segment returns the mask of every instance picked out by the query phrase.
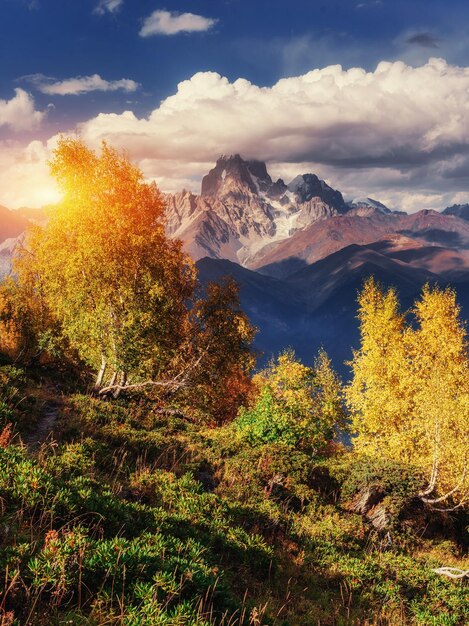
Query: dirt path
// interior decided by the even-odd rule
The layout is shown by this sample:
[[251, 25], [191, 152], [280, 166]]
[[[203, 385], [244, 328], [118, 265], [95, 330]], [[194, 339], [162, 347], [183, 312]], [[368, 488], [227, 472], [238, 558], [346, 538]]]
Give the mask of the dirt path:
[[54, 401], [47, 401], [44, 405], [42, 415], [33, 431], [24, 437], [23, 441], [30, 451], [34, 451], [51, 436], [59, 414], [60, 404]]

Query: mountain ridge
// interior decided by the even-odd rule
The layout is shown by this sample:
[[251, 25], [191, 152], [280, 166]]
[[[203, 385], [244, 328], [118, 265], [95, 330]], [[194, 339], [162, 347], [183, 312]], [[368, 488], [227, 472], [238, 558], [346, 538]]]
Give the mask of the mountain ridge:
[[[314, 174], [300, 174], [287, 184], [280, 178], [273, 181], [264, 162], [223, 155], [203, 179], [200, 196], [187, 191], [164, 195], [166, 203], [166, 229], [169, 236], [183, 240], [184, 248], [196, 262], [201, 284], [230, 275], [240, 284], [241, 304], [259, 330], [255, 345], [267, 358], [291, 345], [305, 361], [311, 360], [315, 351], [322, 345], [327, 349], [341, 373], [347, 374], [342, 363], [351, 356], [350, 347], [357, 346], [356, 295], [366, 278], [373, 274], [385, 287], [394, 286], [399, 291], [405, 306], [410, 306], [425, 282], [456, 285], [465, 318], [469, 313], [469, 222], [466, 218], [466, 205], [456, 205], [439, 212], [425, 209], [413, 214], [391, 210], [378, 200], [365, 196], [346, 202], [343, 195]], [[12, 211], [0, 206], [0, 275], [9, 273], [12, 253], [26, 225], [45, 219], [43, 215], [27, 209]]]
[[462, 205], [439, 212], [425, 209], [413, 214], [391, 210], [378, 200], [366, 196], [346, 202], [341, 192], [333, 188], [314, 174], [298, 174], [288, 185], [280, 178], [274, 181], [269, 174], [265, 162], [244, 159], [238, 154], [220, 157], [213, 168], [202, 179], [200, 195], [185, 191], [165, 196], [167, 204], [167, 231], [169, 236], [181, 239], [185, 249], [196, 261], [206, 256], [216, 259], [227, 259], [246, 267], [269, 274], [269, 268], [286, 260], [312, 263], [353, 243], [364, 245], [386, 236], [403, 234], [415, 239], [416, 245], [420, 239], [431, 245], [451, 246], [458, 249], [469, 247], [469, 230]]

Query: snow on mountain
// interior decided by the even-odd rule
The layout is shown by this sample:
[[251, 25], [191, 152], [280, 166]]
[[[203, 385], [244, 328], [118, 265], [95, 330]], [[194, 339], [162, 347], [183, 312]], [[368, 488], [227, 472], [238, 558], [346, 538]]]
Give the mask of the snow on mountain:
[[364, 216], [372, 212], [377, 211], [383, 214], [390, 214], [394, 212], [392, 211], [381, 202], [369, 197], [365, 197], [361, 198], [357, 198], [348, 203], [348, 207], [354, 214]]
[[274, 182], [267, 171], [265, 163], [258, 161], [246, 161], [238, 155], [224, 156], [217, 161], [214, 168], [203, 178], [200, 197], [186, 192], [167, 195], [167, 231], [171, 236], [182, 239], [186, 249], [196, 260], [205, 256], [228, 259], [246, 266], [254, 255], [258, 255], [265, 246], [288, 239], [296, 232], [318, 221], [347, 212], [348, 208], [340, 192], [333, 189], [313, 174], [299, 175], [287, 186], [281, 178]]

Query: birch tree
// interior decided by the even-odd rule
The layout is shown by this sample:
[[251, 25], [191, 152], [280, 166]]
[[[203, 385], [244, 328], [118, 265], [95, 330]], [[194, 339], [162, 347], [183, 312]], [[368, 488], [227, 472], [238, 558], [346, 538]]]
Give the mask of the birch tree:
[[101, 154], [96, 154], [78, 139], [62, 138], [56, 148], [50, 167], [63, 193], [63, 200], [50, 210], [47, 225], [31, 230], [25, 249], [17, 260], [16, 269], [19, 276], [34, 273], [50, 312], [60, 323], [63, 336], [69, 344], [96, 373], [95, 389], [116, 386], [117, 390], [125, 386], [130, 378], [158, 380], [183, 342], [187, 330], [188, 316], [186, 302], [193, 294], [195, 275], [193, 263], [182, 250], [181, 243], [167, 239], [164, 228], [164, 201], [155, 185], [144, 182], [142, 172], [125, 156], [103, 143]]
[[428, 504], [434, 507], [448, 509], [464, 505], [469, 495], [468, 465], [469, 439], [469, 366], [467, 337], [454, 290], [426, 286], [407, 319], [399, 311], [397, 296], [394, 290], [383, 291], [373, 280], [368, 280], [359, 298], [359, 315], [362, 346], [354, 354], [351, 363], [353, 378], [346, 391], [347, 403], [352, 416], [356, 450], [372, 456], [379, 456], [410, 464], [421, 470], [427, 479], [419, 495]]

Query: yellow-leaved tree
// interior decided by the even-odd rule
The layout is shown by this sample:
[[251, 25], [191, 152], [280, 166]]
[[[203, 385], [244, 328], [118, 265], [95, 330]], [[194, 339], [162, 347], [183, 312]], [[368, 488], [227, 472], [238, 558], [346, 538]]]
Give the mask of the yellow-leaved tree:
[[171, 361], [186, 332], [187, 318], [186, 299], [192, 295], [195, 275], [192, 261], [183, 253], [180, 242], [168, 240], [164, 231], [164, 202], [156, 186], [143, 181], [142, 173], [122, 154], [103, 143], [101, 154], [97, 155], [78, 139], [62, 138], [59, 143], [50, 165], [63, 193], [63, 200], [49, 211], [47, 226], [34, 228], [30, 233], [24, 250], [14, 265], [21, 284], [25, 276], [33, 277], [37, 291], [41, 293], [52, 315], [60, 322], [63, 335], [84, 361], [96, 371], [96, 388], [125, 385], [129, 374], [142, 378], [157, 379]]
[[254, 377], [254, 390], [250, 408], [241, 408], [236, 424], [239, 434], [255, 445], [278, 443], [307, 450], [314, 455], [327, 454], [338, 430], [345, 426], [345, 414], [343, 404], [342, 386], [339, 378], [332, 368], [331, 361], [325, 352], [321, 349], [313, 367], [304, 366], [296, 357], [293, 351], [287, 350], [278, 356], [277, 360], [271, 362], [267, 368]]
[[450, 497], [462, 504], [469, 495], [468, 463], [469, 459], [469, 369], [468, 346], [466, 331], [460, 320], [460, 308], [457, 303], [455, 291], [448, 289], [442, 290], [425, 286], [420, 300], [416, 303], [414, 312], [417, 323], [417, 329], [409, 334], [409, 361], [412, 365], [416, 427], [426, 446], [415, 446], [420, 456], [419, 465], [431, 471], [427, 486], [421, 496], [434, 505], [446, 502]]
[[[156, 186], [144, 181], [142, 173], [126, 156], [103, 143], [98, 155], [78, 139], [61, 138], [50, 165], [63, 193], [63, 200], [50, 209], [46, 226], [32, 228], [14, 263], [16, 280], [2, 286], [5, 297], [3, 328], [14, 342], [17, 323], [31, 330], [39, 345], [48, 336], [79, 356], [95, 374], [95, 392], [101, 395], [117, 395], [123, 390], [158, 389], [163, 400], [176, 391], [183, 391], [191, 406], [197, 404], [220, 422], [234, 414], [246, 395], [250, 371], [254, 363], [251, 343], [254, 331], [239, 306], [237, 287], [233, 284], [209, 286], [206, 299], [195, 299], [196, 273], [194, 264], [182, 249], [182, 243], [168, 238], [165, 233], [165, 203]], [[231, 387], [230, 398], [215, 416], [216, 398], [228, 398], [223, 387]], [[40, 326], [32, 324], [39, 310], [43, 311]], [[25, 310], [24, 322], [14, 313]], [[202, 388], [208, 397], [200, 400]], [[190, 386], [194, 393], [185, 393]]]
[[361, 338], [360, 350], [355, 351], [351, 363], [353, 378], [346, 390], [346, 399], [352, 417], [355, 449], [360, 452], [409, 464], [422, 471], [427, 481], [419, 496], [429, 504], [442, 507], [463, 505], [468, 495], [469, 482], [467, 473], [469, 425], [469, 367], [467, 338], [454, 291], [426, 286], [412, 311], [413, 319], [409, 322], [400, 311], [396, 292], [392, 289], [384, 291], [370, 278], [359, 297], [359, 314]]

